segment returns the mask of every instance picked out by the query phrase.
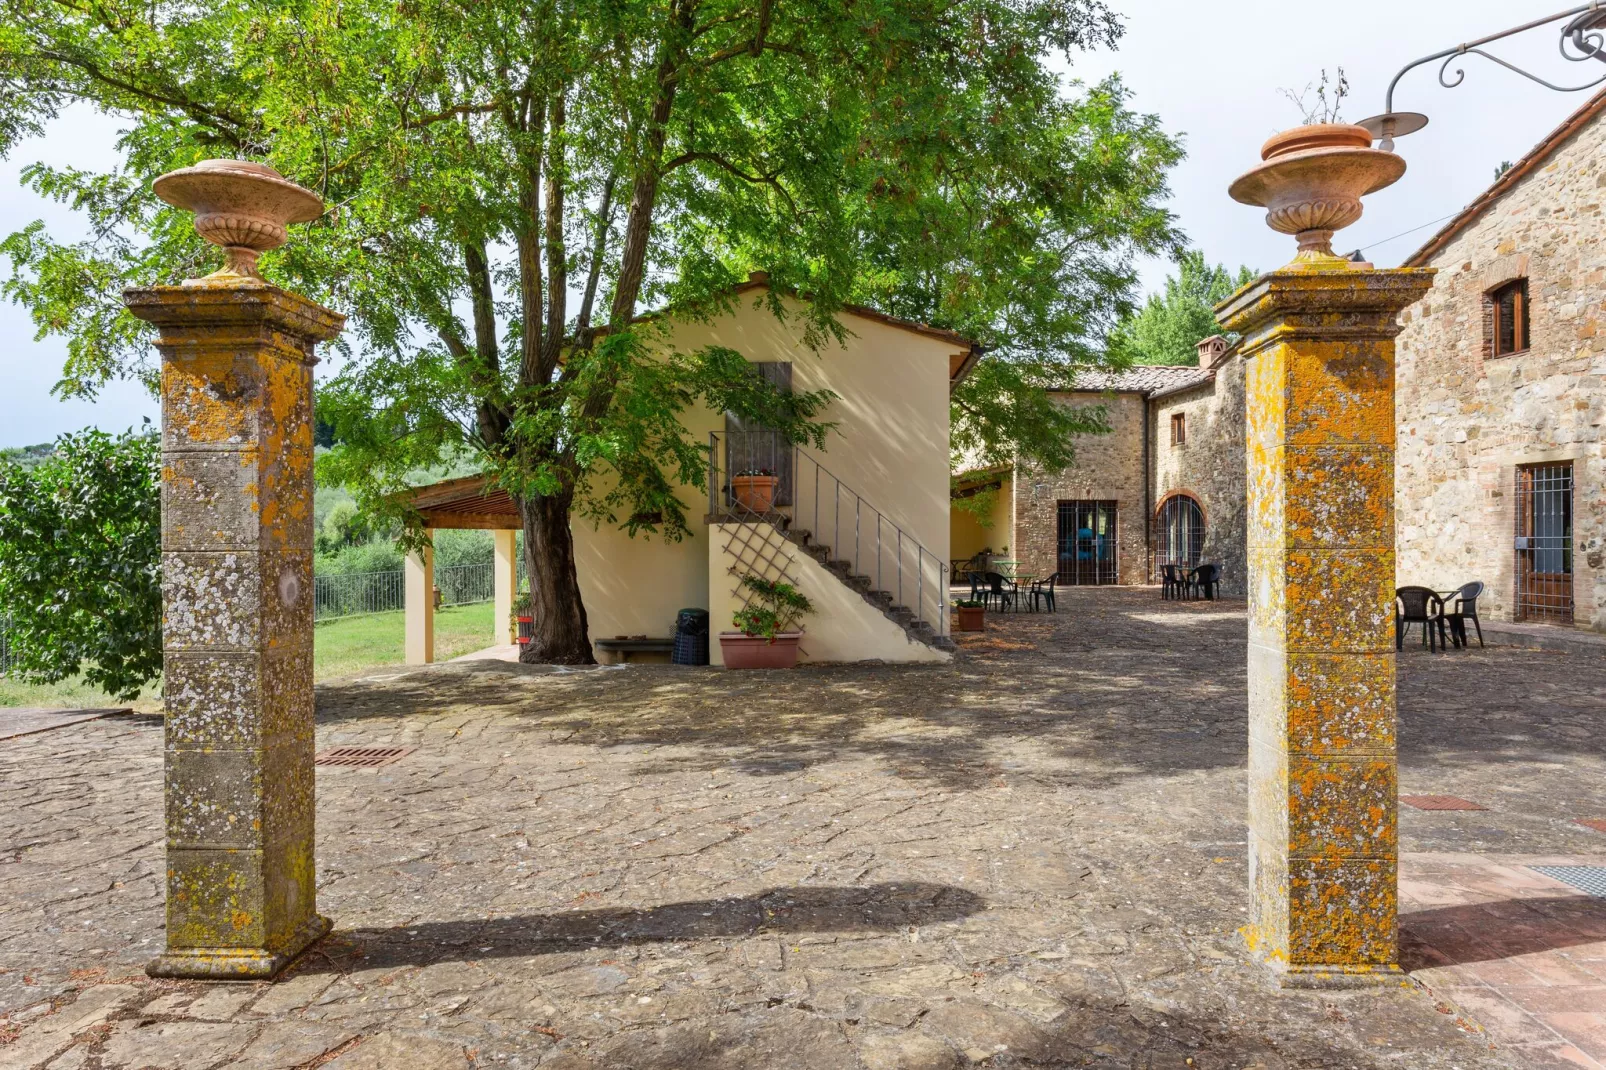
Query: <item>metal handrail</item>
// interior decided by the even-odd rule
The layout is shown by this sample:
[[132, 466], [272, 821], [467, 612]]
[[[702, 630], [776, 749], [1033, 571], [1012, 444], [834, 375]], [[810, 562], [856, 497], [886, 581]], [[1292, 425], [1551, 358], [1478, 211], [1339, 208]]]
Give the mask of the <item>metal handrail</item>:
[[[821, 533], [822, 475], [829, 498], [832, 557], [849, 562], [852, 574], [872, 577], [875, 590], [885, 592], [884, 565], [892, 565], [895, 605], [913, 610], [917, 622], [931, 625], [938, 636], [949, 634], [947, 564], [802, 447], [785, 441], [778, 433], [765, 431], [714, 431], [709, 433], [709, 503], [711, 516], [733, 515], [745, 520], [774, 520], [779, 513], [797, 524], [807, 515], [804, 499], [811, 497], [813, 523], [808, 529], [819, 542]], [[739, 452], [749, 463], [733, 467], [766, 471], [777, 479], [776, 500], [767, 511], [754, 510], [739, 501], [731, 490], [730, 477], [741, 472], [721, 474], [730, 466], [730, 446], [740, 441]], [[842, 540], [843, 494], [849, 495], [853, 525], [851, 558]], [[912, 553], [916, 581], [912, 607], [904, 601], [904, 560]], [[872, 520], [875, 525], [875, 571], [865, 569], [863, 557], [868, 547], [863, 527]], [[929, 615], [925, 561], [929, 557], [936, 565]], [[812, 467], [812, 480], [805, 478], [804, 463]], [[894, 562], [884, 562], [890, 546]]]

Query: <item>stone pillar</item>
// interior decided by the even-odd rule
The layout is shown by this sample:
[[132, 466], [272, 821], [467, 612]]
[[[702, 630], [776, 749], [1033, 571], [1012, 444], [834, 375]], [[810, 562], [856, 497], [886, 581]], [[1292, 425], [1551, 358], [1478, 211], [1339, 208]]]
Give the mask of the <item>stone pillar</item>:
[[344, 317], [253, 277], [221, 274], [198, 282], [128, 291], [124, 298], [132, 314], [157, 326], [162, 364], [162, 529], [167, 877], [167, 950], [148, 967], [154, 977], [270, 978], [331, 926], [315, 909], [314, 812], [312, 370], [315, 344], [338, 334]]
[[1398, 313], [1430, 289], [1431, 270], [1376, 270], [1328, 256], [1299, 261], [1252, 282], [1217, 310], [1223, 327], [1244, 334], [1248, 500], [1249, 708], [1250, 943], [1289, 985], [1332, 985], [1397, 974], [1396, 885], [1397, 849], [1394, 632], [1394, 342]]
[[495, 614], [493, 630], [493, 642], [500, 644], [513, 644], [516, 640], [517, 628], [512, 616], [517, 582], [516, 530], [497, 530], [493, 532], [494, 554], [494, 566]]
[[[420, 549], [408, 552], [405, 559], [404, 592], [405, 664], [426, 664], [434, 662], [434, 615], [433, 550], [432, 543], [428, 543]], [[425, 537], [432, 540], [433, 531], [425, 530]]]

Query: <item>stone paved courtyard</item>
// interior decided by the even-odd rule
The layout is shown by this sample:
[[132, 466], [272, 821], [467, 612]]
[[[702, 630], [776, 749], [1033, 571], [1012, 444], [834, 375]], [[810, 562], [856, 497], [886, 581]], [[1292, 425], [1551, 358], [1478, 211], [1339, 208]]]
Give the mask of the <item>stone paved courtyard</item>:
[[[1237, 931], [1245, 919], [1245, 657], [1242, 603], [1162, 603], [1153, 590], [1062, 591], [1059, 614], [1000, 619], [950, 667], [849, 666], [760, 675], [648, 666], [555, 673], [485, 660], [328, 684], [318, 689], [319, 744], [407, 744], [418, 751], [382, 770], [319, 770], [319, 896], [337, 931], [277, 985], [152, 982], [139, 969], [162, 944], [160, 721], [144, 716], [109, 718], [0, 741], [0, 1067], [74, 1068], [608, 1068], [1293, 1067], [1524, 1068], [1605, 1057], [1606, 903], [1530, 880], [1523, 890], [1581, 935], [1562, 941], [1478, 873], [1538, 857], [1606, 863], [1606, 836], [1574, 821], [1606, 817], [1606, 663], [1588, 656], [1509, 648], [1401, 656], [1401, 793], [1465, 795], [1487, 811], [1401, 811], [1407, 961], [1423, 981], [1356, 992], [1280, 992], [1247, 957]], [[1539, 954], [1565, 964], [1582, 1040], [1561, 1057], [1561, 1036], [1519, 1029], [1472, 993], [1478, 960]]]

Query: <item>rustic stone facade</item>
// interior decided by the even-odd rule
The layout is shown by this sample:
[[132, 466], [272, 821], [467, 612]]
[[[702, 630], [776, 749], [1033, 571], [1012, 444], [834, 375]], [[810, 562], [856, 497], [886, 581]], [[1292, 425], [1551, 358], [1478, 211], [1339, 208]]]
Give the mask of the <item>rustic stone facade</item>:
[[1080, 436], [1076, 442], [1076, 464], [1054, 475], [1018, 465], [1013, 481], [1014, 527], [1012, 550], [1020, 572], [1040, 576], [1059, 570], [1059, 502], [1115, 502], [1115, 569], [1119, 584], [1147, 583], [1147, 504], [1145, 498], [1144, 432], [1146, 400], [1140, 393], [1125, 390], [1115, 393], [1072, 391], [1055, 395], [1058, 403], [1078, 407], [1104, 407], [1110, 433]]
[[[1523, 465], [1569, 462], [1573, 478], [1571, 580], [1574, 625], [1606, 632], [1606, 319], [1606, 236], [1601, 202], [1606, 195], [1606, 94], [1587, 105], [1407, 263], [1440, 269], [1432, 293], [1403, 315], [1398, 371], [1398, 582], [1446, 590], [1476, 579], [1488, 584], [1480, 613], [1500, 620], [1523, 619], [1515, 598], [1519, 571], [1517, 478]], [[1528, 282], [1529, 343], [1525, 351], [1494, 356], [1491, 290], [1518, 278]]]
[[[1201, 343], [1201, 365], [1212, 373], [1206, 382], [1155, 395], [1150, 401], [1151, 473], [1151, 499], [1157, 516], [1169, 497], [1185, 494], [1197, 501], [1204, 516], [1204, 536], [1201, 561], [1216, 564], [1221, 570], [1221, 593], [1242, 597], [1246, 591], [1245, 537], [1246, 533], [1244, 362], [1219, 336]], [[1183, 416], [1184, 442], [1172, 442], [1173, 417]], [[1156, 548], [1163, 546], [1163, 532], [1156, 531]]]

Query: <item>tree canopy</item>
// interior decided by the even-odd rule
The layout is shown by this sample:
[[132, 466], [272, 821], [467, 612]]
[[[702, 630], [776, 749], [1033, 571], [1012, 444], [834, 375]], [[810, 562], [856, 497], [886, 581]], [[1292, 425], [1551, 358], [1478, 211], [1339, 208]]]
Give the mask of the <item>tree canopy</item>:
[[1242, 265], [1235, 274], [1222, 265], [1211, 266], [1201, 251], [1189, 250], [1178, 256], [1178, 274], [1167, 278], [1163, 294], [1152, 294], [1141, 309], [1124, 319], [1110, 336], [1110, 346], [1115, 359], [1137, 364], [1197, 365], [1197, 342], [1221, 332], [1212, 308], [1259, 274]]
[[374, 509], [409, 471], [467, 444], [522, 507], [537, 623], [534, 660], [590, 660], [568, 529], [573, 515], [677, 539], [689, 529], [677, 486], [701, 480], [705, 458], [677, 417], [694, 400], [757, 420], [795, 441], [828, 446], [823, 393], [778, 394], [729, 349], [664, 354], [641, 310], [672, 305], [683, 316], [712, 317], [728, 306], [730, 286], [762, 268], [776, 284], [769, 308], [786, 316], [779, 292], [805, 293], [801, 326], [814, 345], [842, 336], [834, 312], [850, 300], [959, 331], [994, 349], [954, 397], [954, 444], [959, 449], [1064, 461], [1066, 436], [1088, 418], [1050, 404], [1042, 389], [1105, 359], [1101, 340], [1130, 308], [1134, 257], [1176, 247], [1164, 180], [1181, 151], [1153, 117], [1134, 113], [1118, 80], [1072, 88], [1053, 68], [1054, 57], [1117, 41], [1121, 28], [1103, 0], [348, 0], [226, 0], [198, 7], [171, 1], [5, 0], [0, 10], [0, 152], [39, 132], [78, 101], [126, 118], [121, 167], [108, 175], [34, 166], [23, 173], [35, 191], [75, 204], [94, 225], [87, 241], [60, 243], [36, 223], [0, 243], [13, 268], [2, 292], [28, 306], [41, 330], [68, 336], [67, 392], [89, 392], [111, 375], [150, 373], [148, 334], [120, 308], [119, 289], [206, 274], [214, 260], [183, 216], [153, 199], [148, 184], [160, 172], [219, 155], [261, 159], [322, 195], [330, 210], [261, 262], [265, 276], [350, 314], [340, 373], [320, 387], [319, 410], [339, 444], [319, 463]]

